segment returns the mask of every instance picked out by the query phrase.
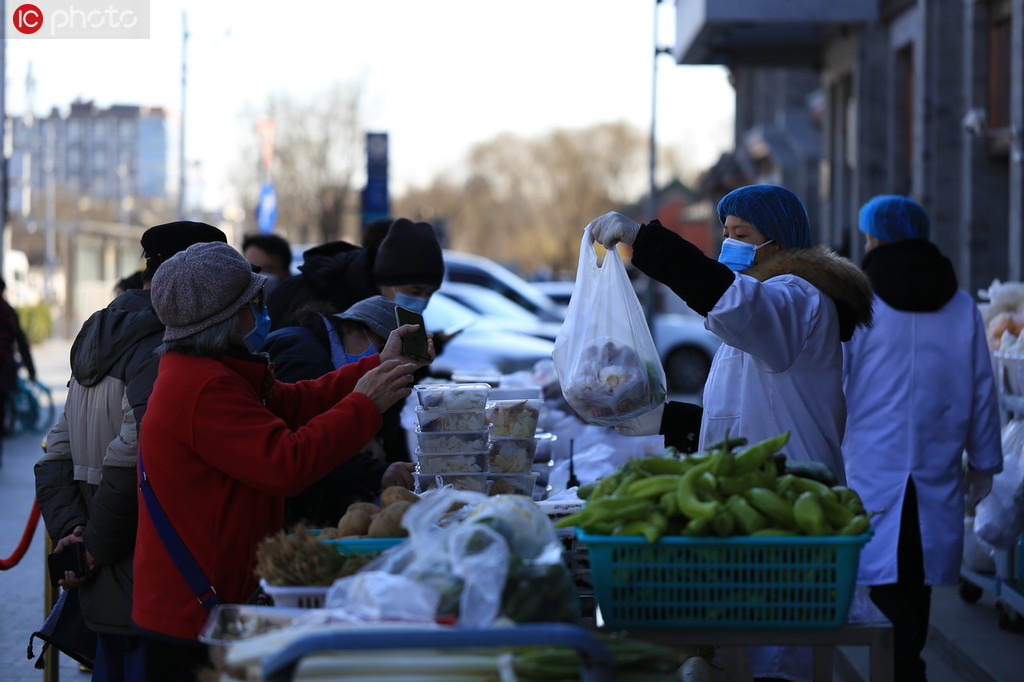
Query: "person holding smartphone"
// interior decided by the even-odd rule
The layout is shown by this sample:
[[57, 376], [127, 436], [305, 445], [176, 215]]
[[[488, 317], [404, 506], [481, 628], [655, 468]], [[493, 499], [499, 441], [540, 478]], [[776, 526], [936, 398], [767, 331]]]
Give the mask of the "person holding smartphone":
[[[397, 326], [395, 303], [383, 296], [375, 296], [359, 302], [337, 315], [317, 315], [310, 326], [282, 328], [271, 333], [261, 350], [269, 354], [278, 380], [290, 383], [319, 377], [340, 367], [379, 353]], [[289, 528], [302, 521], [313, 527], [334, 526], [351, 503], [373, 499], [387, 486], [398, 485], [411, 490], [414, 486], [413, 471], [416, 465], [409, 462], [407, 437], [399, 419], [403, 400], [384, 412], [382, 426], [364, 450], [338, 466], [326, 476], [287, 500], [285, 508], [285, 525]]]
[[[165, 327], [157, 377], [141, 427], [138, 456], [146, 495], [151, 494], [222, 604], [245, 603], [256, 590], [256, 550], [262, 540], [283, 528], [284, 499], [297, 493], [364, 448], [382, 424], [382, 413], [412, 392], [413, 372], [423, 364], [402, 354], [402, 337], [414, 328], [397, 328], [379, 352], [312, 380], [289, 384], [277, 381], [266, 354], [258, 353], [270, 328], [264, 297], [265, 276], [256, 274], [239, 252], [224, 243], [194, 245], [165, 262], [154, 276], [152, 303]], [[209, 663], [209, 654], [198, 638], [210, 615], [179, 570], [151, 513], [150, 497], [140, 505], [135, 554], [132, 620], [141, 635], [146, 682], [195, 680]]]

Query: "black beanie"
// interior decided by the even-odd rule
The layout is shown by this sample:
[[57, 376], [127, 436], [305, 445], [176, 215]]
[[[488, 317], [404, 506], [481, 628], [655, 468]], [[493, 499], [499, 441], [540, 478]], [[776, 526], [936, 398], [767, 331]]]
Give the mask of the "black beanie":
[[147, 262], [147, 269], [155, 270], [160, 264], [179, 252], [186, 249], [194, 244], [209, 242], [227, 242], [227, 238], [223, 231], [206, 223], [193, 221], [177, 221], [148, 228], [143, 234], [140, 240]]
[[440, 286], [444, 273], [444, 266], [441, 246], [434, 229], [430, 224], [422, 222], [415, 223], [400, 217], [392, 223], [378, 249], [373, 270], [376, 285], [431, 284]]

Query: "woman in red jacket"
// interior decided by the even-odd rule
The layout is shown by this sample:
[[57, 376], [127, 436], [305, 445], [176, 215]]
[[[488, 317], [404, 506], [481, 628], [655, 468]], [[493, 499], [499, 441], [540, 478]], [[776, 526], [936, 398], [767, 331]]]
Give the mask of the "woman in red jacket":
[[[149, 487], [173, 528], [221, 603], [243, 603], [256, 591], [255, 554], [258, 542], [282, 528], [284, 498], [296, 494], [364, 447], [381, 426], [381, 412], [410, 393], [411, 375], [421, 365], [401, 354], [401, 336], [417, 327], [408, 324], [393, 332], [380, 353], [315, 379], [287, 385], [276, 381], [266, 355], [255, 355], [270, 327], [263, 301], [264, 276], [255, 274], [240, 253], [222, 242], [194, 245], [165, 262], [152, 280], [152, 305], [166, 328], [159, 370], [139, 436], [140, 487]], [[207, 620], [207, 611], [187, 582], [153, 520], [161, 517], [140, 492], [132, 618], [142, 637], [147, 682], [192, 680], [209, 659], [197, 636]]]

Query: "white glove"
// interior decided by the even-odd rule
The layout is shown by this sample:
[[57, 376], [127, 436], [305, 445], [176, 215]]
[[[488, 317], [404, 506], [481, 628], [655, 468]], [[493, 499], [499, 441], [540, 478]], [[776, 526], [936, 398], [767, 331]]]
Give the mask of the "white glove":
[[991, 491], [993, 474], [981, 473], [968, 468], [965, 474], [965, 504], [967, 508], [975, 508]]
[[609, 212], [591, 222], [588, 226], [595, 241], [599, 242], [607, 249], [612, 249], [619, 240], [628, 245], [632, 245], [640, 228], [639, 224], [622, 214], [615, 212]]
[[626, 436], [640, 436], [655, 435], [659, 433], [663, 414], [666, 405], [662, 403], [655, 408], [639, 416], [625, 421], [615, 427], [615, 430], [619, 433]]

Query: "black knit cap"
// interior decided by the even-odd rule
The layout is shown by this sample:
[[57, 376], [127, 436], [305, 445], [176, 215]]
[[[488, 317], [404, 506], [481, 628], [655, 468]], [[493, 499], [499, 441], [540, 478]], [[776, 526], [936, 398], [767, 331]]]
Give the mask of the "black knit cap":
[[413, 222], [400, 217], [392, 223], [378, 249], [374, 265], [373, 273], [376, 284], [391, 286], [407, 284], [431, 284], [439, 286], [445, 273], [441, 246], [433, 226], [424, 222]]
[[177, 253], [196, 243], [215, 242], [227, 242], [226, 235], [220, 229], [205, 223], [193, 221], [177, 221], [151, 227], [144, 232], [140, 240], [147, 262], [147, 267], [154, 268]]

